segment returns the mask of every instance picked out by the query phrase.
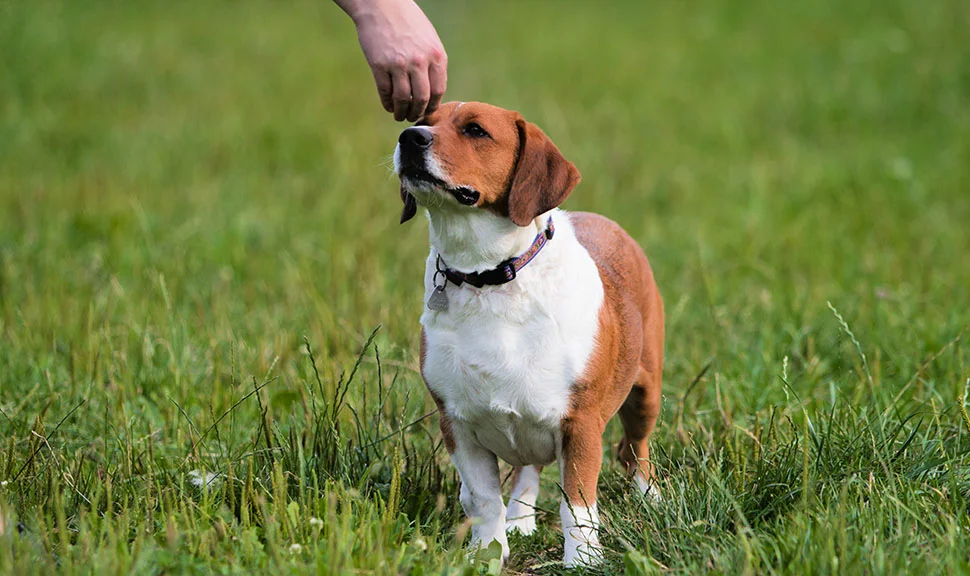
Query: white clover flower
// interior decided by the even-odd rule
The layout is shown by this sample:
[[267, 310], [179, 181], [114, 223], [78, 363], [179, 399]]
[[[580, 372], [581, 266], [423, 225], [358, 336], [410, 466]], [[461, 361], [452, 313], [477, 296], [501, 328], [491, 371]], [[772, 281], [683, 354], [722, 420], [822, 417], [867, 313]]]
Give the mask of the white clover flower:
[[289, 552], [292, 554], [300, 554], [302, 551], [302, 546], [298, 543], [293, 543], [289, 548]]
[[4, 481], [0, 481], [0, 488], [5, 488], [8, 486], [9, 482], [8, 480], [2, 480]]
[[322, 528], [324, 523], [321, 519], [315, 517], [311, 517], [309, 521], [310, 526]]
[[425, 551], [429, 548], [427, 544], [423, 538], [417, 538], [414, 542], [414, 543], [418, 549], [419, 548], [421, 551]]

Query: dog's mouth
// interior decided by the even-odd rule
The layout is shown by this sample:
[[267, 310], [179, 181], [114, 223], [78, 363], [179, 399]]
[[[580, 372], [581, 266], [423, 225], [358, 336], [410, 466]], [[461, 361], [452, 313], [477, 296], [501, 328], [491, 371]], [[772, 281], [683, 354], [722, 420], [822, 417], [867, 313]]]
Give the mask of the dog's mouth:
[[408, 167], [403, 169], [400, 175], [401, 180], [406, 179], [411, 182], [421, 182], [429, 184], [450, 194], [461, 204], [467, 206], [475, 205], [478, 201], [481, 194], [477, 191], [467, 187], [450, 187], [443, 181], [422, 168], [414, 167]]
[[400, 175], [402, 179], [406, 179], [417, 182], [424, 182], [440, 188], [447, 188], [444, 182], [427, 171], [421, 168], [415, 167], [408, 167], [403, 169]]

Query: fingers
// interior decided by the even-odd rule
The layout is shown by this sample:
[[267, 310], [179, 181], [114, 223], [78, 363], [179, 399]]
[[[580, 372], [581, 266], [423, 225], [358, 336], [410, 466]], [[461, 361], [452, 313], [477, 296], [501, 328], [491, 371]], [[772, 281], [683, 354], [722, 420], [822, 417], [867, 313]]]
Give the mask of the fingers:
[[435, 54], [429, 62], [418, 57], [409, 63], [406, 58], [399, 58], [389, 65], [373, 65], [372, 70], [381, 103], [385, 110], [392, 112], [396, 121], [407, 120], [413, 122], [437, 109], [445, 92], [447, 83], [446, 56]]
[[393, 86], [391, 77], [386, 70], [373, 66], [372, 71], [376, 84], [379, 97], [383, 108], [388, 112], [393, 112]]
[[392, 72], [393, 98], [393, 113], [396, 121], [403, 121], [407, 116], [411, 102], [411, 87], [408, 74], [402, 69], [398, 68]]
[[416, 121], [424, 115], [429, 102], [431, 91], [427, 68], [416, 68], [410, 72], [409, 79], [411, 90], [411, 100], [406, 119], [411, 122]]
[[426, 110], [426, 113], [430, 113], [437, 109], [446, 90], [447, 84], [447, 73], [446, 62], [442, 61], [441, 63], [436, 62], [432, 62], [429, 68], [428, 75], [430, 86], [430, 96]]

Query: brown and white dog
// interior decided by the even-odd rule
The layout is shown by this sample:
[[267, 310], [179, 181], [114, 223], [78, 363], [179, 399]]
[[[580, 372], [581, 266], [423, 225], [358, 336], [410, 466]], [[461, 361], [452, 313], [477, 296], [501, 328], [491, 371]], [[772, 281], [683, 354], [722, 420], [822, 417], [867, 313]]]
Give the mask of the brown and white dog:
[[[558, 460], [564, 499], [559, 509], [565, 538], [564, 561], [567, 565], [591, 563], [600, 558], [596, 493], [603, 452], [602, 437], [607, 421], [618, 412], [625, 432], [617, 454], [641, 490], [655, 496], [647, 439], [654, 427], [661, 401], [664, 325], [662, 300], [646, 257], [635, 241], [610, 219], [591, 213], [568, 213], [557, 209], [581, 179], [578, 171], [541, 130], [515, 112], [484, 104], [451, 102], [402, 132], [394, 157], [404, 205], [402, 223], [415, 215], [419, 204], [428, 210], [431, 248], [426, 264], [421, 359], [421, 372], [438, 408], [444, 442], [461, 479], [460, 502], [472, 521], [472, 547], [500, 541], [504, 560], [508, 555], [507, 531], [533, 532], [540, 468]], [[509, 507], [504, 506], [497, 457], [514, 466]]]

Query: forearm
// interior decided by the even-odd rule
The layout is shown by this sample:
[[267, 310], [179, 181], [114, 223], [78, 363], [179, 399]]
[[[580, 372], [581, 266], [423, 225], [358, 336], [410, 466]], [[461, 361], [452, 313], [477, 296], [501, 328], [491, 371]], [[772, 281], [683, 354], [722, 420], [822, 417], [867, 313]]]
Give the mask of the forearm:
[[372, 17], [381, 10], [389, 3], [401, 2], [410, 0], [333, 0], [358, 26], [364, 20]]

